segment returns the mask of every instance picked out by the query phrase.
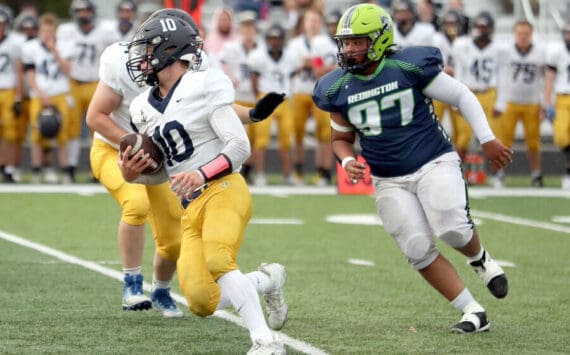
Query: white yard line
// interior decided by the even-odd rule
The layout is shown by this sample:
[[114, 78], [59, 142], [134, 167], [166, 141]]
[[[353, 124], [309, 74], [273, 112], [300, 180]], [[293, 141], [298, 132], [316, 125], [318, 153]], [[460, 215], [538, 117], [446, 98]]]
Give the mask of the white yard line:
[[501, 222], [531, 227], [543, 229], [568, 234], [570, 234], [570, 227], [562, 226], [557, 224], [545, 222], [538, 221], [512, 216], [501, 214], [482, 211], [475, 210], [471, 210], [471, 213], [475, 216], [480, 218], [489, 219]]
[[[5, 232], [0, 230], [0, 239], [37, 251], [43, 254], [48, 255], [67, 263], [79, 266], [117, 280], [123, 283], [123, 273], [100, 265], [94, 262], [82, 259], [65, 253], [61, 251]], [[297, 351], [307, 354], [323, 355], [328, 353], [307, 343], [297, 339], [292, 338], [281, 332], [274, 332], [283, 343]], [[239, 317], [227, 311], [217, 311], [214, 315], [215, 316], [243, 327], [245, 326]], [[188, 307], [186, 299], [182, 296], [176, 293], [172, 293], [173, 298], [178, 302]], [[144, 291], [151, 292], [151, 284], [144, 282]]]

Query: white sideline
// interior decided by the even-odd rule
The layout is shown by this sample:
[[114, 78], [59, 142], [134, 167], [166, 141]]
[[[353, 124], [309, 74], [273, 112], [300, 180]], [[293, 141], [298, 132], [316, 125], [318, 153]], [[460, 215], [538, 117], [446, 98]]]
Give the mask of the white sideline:
[[[76, 265], [104, 275], [117, 280], [123, 282], [123, 273], [100, 265], [96, 263], [70, 255], [58, 250], [5, 232], [0, 229], [0, 239], [28, 248], [53, 257], [67, 263]], [[300, 340], [292, 338], [281, 332], [274, 332], [283, 343], [297, 351], [307, 354], [321, 355], [328, 354], [324, 351]], [[216, 311], [214, 316], [244, 327], [243, 323], [239, 317], [227, 311]], [[172, 293], [173, 298], [178, 302], [188, 307], [186, 299], [182, 296], [176, 293]], [[151, 292], [151, 284], [144, 282], [144, 291]]]
[[[96, 184], [49, 185], [43, 184], [0, 184], [0, 193], [73, 193], [83, 195], [92, 195], [96, 194], [107, 193], [107, 191], [102, 185]], [[468, 191], [471, 198], [502, 197], [551, 197], [566, 198], [570, 199], [570, 190], [564, 190], [560, 188], [513, 188], [495, 189], [487, 187], [470, 187]], [[337, 187], [331, 186], [322, 187], [308, 186], [296, 186], [274, 185], [275, 186], [260, 187], [250, 186], [249, 188], [252, 194], [257, 195], [273, 195], [277, 196], [300, 195], [337, 195]]]

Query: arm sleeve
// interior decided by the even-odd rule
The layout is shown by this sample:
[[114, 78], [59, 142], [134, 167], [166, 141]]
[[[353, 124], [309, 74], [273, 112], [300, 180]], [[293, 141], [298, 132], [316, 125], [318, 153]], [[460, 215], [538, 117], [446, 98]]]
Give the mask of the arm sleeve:
[[460, 111], [472, 128], [481, 144], [488, 142], [496, 138], [490, 128], [483, 110], [475, 95], [464, 85], [443, 72], [440, 72], [428, 86], [422, 92], [427, 96], [452, 105], [458, 107]]
[[234, 170], [241, 166], [249, 156], [251, 152], [250, 145], [246, 132], [237, 115], [230, 105], [226, 105], [216, 109], [211, 116], [210, 121], [211, 126], [218, 136], [224, 142], [225, 146], [220, 153], [225, 155], [230, 161]]

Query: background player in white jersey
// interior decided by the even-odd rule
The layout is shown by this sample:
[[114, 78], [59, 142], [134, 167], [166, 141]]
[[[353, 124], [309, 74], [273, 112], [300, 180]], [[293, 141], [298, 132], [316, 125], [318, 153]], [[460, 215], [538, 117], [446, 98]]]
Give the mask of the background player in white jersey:
[[[95, 132], [90, 156], [93, 174], [106, 188], [121, 208], [121, 219], [118, 230], [119, 247], [124, 276], [124, 284], [122, 306], [124, 310], [137, 310], [150, 308], [151, 304], [166, 317], [177, 317], [182, 315], [170, 295], [169, 287], [176, 265], [180, 243], [180, 219], [182, 212], [179, 201], [172, 192], [167, 183], [154, 185], [129, 184], [123, 178], [117, 164], [120, 137], [133, 131], [128, 110], [130, 102], [145, 89], [130, 79], [125, 64], [128, 60], [127, 43], [116, 43], [106, 48], [102, 55], [99, 73], [100, 80], [87, 113], [87, 124]], [[142, 260], [145, 237], [144, 224], [148, 218], [156, 245], [154, 261], [153, 288], [150, 299], [143, 294]], [[184, 11], [173, 9], [166, 9], [155, 12], [150, 18], [160, 17], [177, 16], [189, 22], [193, 21]], [[258, 119], [250, 117], [250, 109], [236, 106], [246, 124]], [[263, 108], [272, 110], [274, 102]], [[262, 100], [261, 104], [268, 103]]]
[[[477, 15], [473, 21], [473, 25], [470, 36], [459, 38], [452, 44], [452, 55], [455, 77], [464, 84], [474, 93], [486, 114], [490, 126], [495, 135], [501, 137], [501, 124], [500, 118], [494, 118], [493, 114], [496, 98], [497, 73], [496, 68], [499, 46], [491, 38], [494, 28], [494, 20], [488, 12], [484, 11]], [[472, 139], [472, 131], [469, 127], [461, 126], [455, 146], [461, 157], [465, 157]], [[502, 177], [493, 170], [494, 174], [491, 181], [494, 187], [502, 187]]]
[[255, 172], [254, 185], [263, 186], [267, 184], [265, 173], [265, 154], [271, 138], [271, 127], [273, 120], [276, 120], [278, 131], [277, 135], [283, 182], [290, 185], [296, 183], [293, 179], [291, 168], [291, 147], [293, 131], [293, 114], [290, 102], [291, 91], [289, 78], [294, 70], [293, 60], [289, 49], [285, 44], [285, 30], [279, 25], [275, 24], [269, 27], [265, 33], [266, 45], [255, 50], [250, 54], [248, 61], [254, 94], [258, 97], [270, 91], [284, 93], [286, 97], [285, 101], [277, 108], [270, 118], [249, 128], [250, 138], [252, 146], [252, 158], [255, 165]]
[[[68, 166], [68, 154], [67, 149], [69, 116], [68, 107], [68, 96], [70, 88], [68, 78], [70, 67], [68, 59], [70, 56], [63, 42], [56, 41], [56, 32], [58, 24], [57, 18], [52, 14], [45, 14], [40, 17], [38, 38], [26, 42], [22, 50], [22, 62], [24, 66], [26, 79], [31, 88], [30, 114], [32, 130], [31, 137], [33, 181], [39, 181], [40, 174], [46, 163], [43, 158], [43, 138], [38, 127], [38, 118], [42, 110], [47, 107], [55, 107], [61, 116], [61, 126], [57, 135], [58, 153], [58, 162], [63, 174], [63, 182], [67, 183], [71, 182], [71, 172]], [[47, 182], [58, 182], [53, 180]]]
[[114, 41], [113, 34], [95, 22], [96, 11], [95, 6], [91, 0], [73, 0], [70, 7], [73, 22], [61, 25], [57, 34], [58, 41], [66, 43], [71, 49], [72, 55], [70, 59], [71, 63], [70, 77], [71, 91], [73, 98], [73, 104], [70, 108], [70, 120], [68, 129], [69, 143], [69, 162], [74, 180], [75, 170], [80, 160], [80, 140], [83, 124], [83, 116], [87, 110], [90, 101], [96, 88], [98, 79], [99, 58], [103, 50]]
[[404, 48], [410, 46], [425, 45], [431, 43], [433, 37], [435, 33], [435, 28], [430, 23], [418, 22], [417, 14], [413, 3], [409, 0], [395, 0], [392, 4], [394, 22], [396, 26], [394, 32], [395, 43], [399, 46]]
[[16, 182], [14, 177], [17, 160], [18, 136], [18, 115], [16, 102], [21, 102], [22, 92], [22, 84], [20, 66], [21, 47], [24, 42], [19, 35], [10, 30], [13, 17], [10, 9], [4, 6], [0, 6], [0, 166], [2, 177], [4, 182]]
[[[251, 52], [257, 48], [264, 45], [263, 41], [258, 41], [258, 34], [256, 22], [258, 17], [254, 11], [244, 11], [236, 14], [236, 21], [238, 24], [238, 40], [226, 42], [222, 47], [219, 58], [222, 68], [232, 81], [235, 91], [236, 103], [248, 107], [252, 107], [257, 99], [253, 90], [250, 71], [248, 61], [248, 57]], [[248, 183], [250, 182], [250, 174], [253, 161], [251, 156], [242, 167], [242, 174]]]
[[[177, 18], [155, 18], [143, 24], [129, 45], [128, 69], [132, 79], [140, 83], [144, 82], [154, 86], [135, 98], [130, 107], [133, 126], [140, 132], [150, 135], [163, 153], [166, 173], [171, 179], [171, 186], [181, 200], [184, 209], [181, 222], [182, 238], [177, 267], [181, 288], [192, 312], [200, 316], [209, 316], [216, 310], [232, 304], [243, 320], [253, 343], [250, 354], [285, 354], [285, 348], [274, 337], [264, 319], [256, 289], [237, 267], [236, 259], [245, 229], [252, 213], [252, 201], [245, 181], [239, 173], [240, 166], [247, 158], [250, 152], [249, 142], [243, 126], [231, 106], [234, 99], [234, 92], [230, 79], [220, 70], [208, 68], [200, 72], [202, 40], [190, 26]], [[129, 160], [130, 146], [120, 160], [123, 176], [132, 181], [152, 159], [140, 159], [142, 151]]]
[[537, 187], [543, 187], [541, 168], [541, 148], [540, 125], [541, 121], [540, 114], [542, 99], [544, 68], [545, 61], [544, 56], [545, 50], [540, 43], [533, 42], [532, 38], [533, 28], [532, 24], [527, 21], [518, 21], [513, 27], [514, 40], [505, 46], [501, 46], [498, 58], [497, 69], [499, 74], [498, 97], [494, 112], [495, 117], [501, 116], [502, 126], [502, 141], [507, 146], [512, 147], [514, 140], [517, 122], [521, 121], [524, 128], [525, 140], [527, 147], [527, 156], [531, 172], [531, 185]]
[[[449, 10], [442, 16], [440, 32], [435, 33], [433, 37], [433, 46], [439, 48], [441, 52], [444, 66], [443, 71], [450, 76], [454, 76], [454, 72], [451, 53], [453, 42], [462, 35], [461, 30], [462, 27], [461, 16], [456, 10]], [[454, 147], [468, 147], [471, 137], [471, 131], [468, 122], [462, 117], [457, 109], [446, 103], [435, 100], [433, 99], [434, 111], [441, 123], [443, 121], [446, 111], [449, 115], [451, 126], [451, 139]], [[456, 149], [461, 159], [464, 160], [467, 151], [464, 149]], [[464, 137], [465, 133], [468, 133], [468, 137]]]
[[117, 8], [116, 19], [112, 21], [105, 23], [105, 25], [114, 35], [113, 41], [130, 41], [135, 33], [138, 26], [137, 21], [137, 3], [133, 0], [122, 0], [118, 3]]
[[248, 55], [255, 49], [259, 47], [265, 47], [261, 40], [258, 44], [256, 20], [257, 22], [256, 13], [252, 11], [247, 11], [237, 14], [236, 19], [238, 26], [238, 39], [235, 41], [227, 42], [223, 45], [219, 56], [219, 60], [226, 75], [232, 80], [235, 90], [236, 103], [246, 106], [253, 107], [257, 99], [253, 91], [248, 63]]
[[[7, 178], [16, 182], [22, 181], [22, 179], [20, 167], [23, 159], [24, 145], [27, 141], [30, 118], [30, 88], [27, 82], [24, 78], [21, 60], [18, 60], [17, 71], [16, 77], [20, 79], [21, 92], [21, 96], [19, 100], [17, 94], [13, 109], [13, 113], [16, 118], [15, 131], [15, 143], [13, 149], [13, 155], [7, 159], [14, 164], [6, 166], [4, 173]], [[35, 14], [28, 11], [20, 13], [16, 18], [14, 26], [20, 40], [20, 50], [26, 44], [24, 43], [37, 37], [38, 25], [38, 19]], [[51, 148], [48, 141], [45, 147], [44, 159], [51, 157]]]
[[332, 148], [330, 144], [330, 118], [328, 114], [316, 106], [310, 97], [316, 80], [314, 65], [313, 42], [327, 43], [330, 41], [327, 35], [323, 33], [323, 19], [321, 13], [313, 9], [307, 9], [302, 18], [302, 34], [290, 40], [288, 48], [294, 61], [295, 70], [292, 79], [292, 94], [291, 105], [293, 113], [293, 120], [295, 147], [294, 159], [296, 183], [303, 183], [303, 166], [305, 158], [304, 142], [306, 134], [306, 126], [309, 116], [312, 116], [315, 122], [315, 136], [317, 143], [315, 154], [315, 164], [317, 171], [312, 183], [322, 186], [331, 183], [331, 170], [333, 163]]
[[376, 193], [376, 207], [386, 230], [392, 237], [408, 261], [432, 287], [442, 294], [457, 309], [463, 313], [461, 321], [452, 327], [452, 332], [469, 333], [488, 331], [490, 326], [485, 311], [464, 285], [453, 266], [436, 248], [435, 237], [462, 253], [492, 294], [498, 298], [506, 297], [508, 290], [508, 282], [503, 271], [482, 246], [477, 232], [469, 214], [469, 206], [459, 157], [453, 149], [446, 134], [434, 116], [431, 101], [432, 97], [456, 105], [471, 123], [491, 162], [501, 168], [510, 162], [512, 151], [496, 140], [487, 123], [484, 113], [473, 94], [462, 84], [441, 71], [442, 59], [439, 50], [433, 47], [409, 47], [402, 50], [392, 50], [393, 38], [393, 25], [387, 11], [375, 5], [363, 4], [349, 8], [340, 20], [337, 35], [339, 43], [339, 63], [341, 67], [320, 79], [315, 88], [314, 100], [324, 109], [332, 113], [333, 150], [351, 180], [364, 179], [366, 166], [355, 159], [354, 144], [358, 136], [363, 155], [371, 172]]
[[566, 172], [562, 179], [562, 188], [570, 191], [570, 21], [564, 27], [562, 31], [563, 40], [552, 44], [548, 49], [546, 62], [547, 68], [545, 82], [545, 97], [546, 117], [553, 121], [553, 138], [554, 142], [561, 150], [564, 155], [566, 162]]

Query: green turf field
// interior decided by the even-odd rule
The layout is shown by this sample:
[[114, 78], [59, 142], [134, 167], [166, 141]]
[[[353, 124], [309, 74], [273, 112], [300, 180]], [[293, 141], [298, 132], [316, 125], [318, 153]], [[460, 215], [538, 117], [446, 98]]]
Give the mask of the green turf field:
[[[461, 316], [408, 266], [391, 239], [375, 222], [374, 200], [367, 196], [339, 196], [329, 193], [293, 195], [284, 190], [264, 189], [254, 195], [254, 218], [248, 229], [239, 257], [240, 268], [245, 272], [255, 269], [263, 260], [283, 263], [288, 270], [287, 295], [290, 319], [281, 333], [290, 353], [373, 354], [569, 354], [570, 276], [570, 194], [554, 189], [530, 190], [505, 190], [498, 196], [487, 195], [487, 190], [473, 188], [471, 203], [483, 242], [494, 258], [513, 266], [506, 267], [510, 283], [510, 295], [504, 300], [494, 299], [466, 265], [463, 257], [442, 244], [441, 250], [454, 264], [472, 293], [486, 308], [491, 321], [491, 331], [485, 334], [467, 335], [450, 334], [450, 328]], [[78, 193], [34, 193], [32, 189], [6, 188], [0, 192], [0, 297], [0, 353], [63, 353], [244, 354], [251, 347], [247, 331], [234, 323], [217, 317], [203, 319], [193, 316], [186, 310], [184, 319], [165, 320], [155, 312], [121, 312], [121, 284], [116, 277], [121, 269], [116, 239], [119, 210], [109, 195], [90, 191], [95, 185]], [[145, 280], [150, 282], [152, 275], [152, 238], [147, 239], [144, 269]], [[359, 217], [360, 224], [341, 224], [328, 222], [334, 215], [338, 218]], [[529, 197], [533, 194], [552, 197]], [[174, 291], [180, 292], [175, 280]], [[223, 313], [232, 319], [232, 313]]]

